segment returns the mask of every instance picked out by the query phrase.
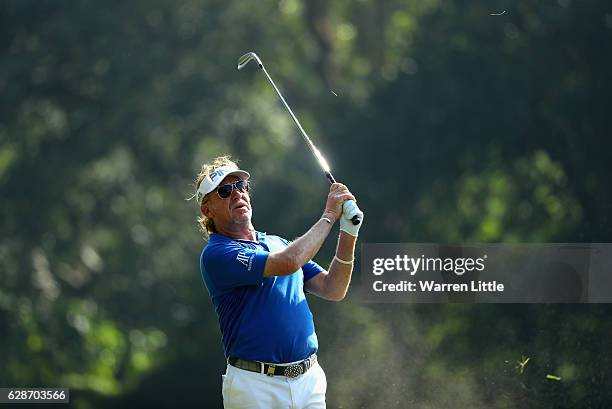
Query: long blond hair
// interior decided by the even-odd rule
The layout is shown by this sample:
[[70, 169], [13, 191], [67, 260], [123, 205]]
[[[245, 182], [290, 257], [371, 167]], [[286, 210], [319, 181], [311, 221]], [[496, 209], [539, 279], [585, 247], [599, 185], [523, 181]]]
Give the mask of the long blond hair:
[[[221, 167], [229, 167], [235, 169], [239, 169], [238, 166], [237, 161], [232, 160], [229, 155], [215, 157], [211, 162], [203, 164], [200, 171], [195, 180], [195, 190], [197, 191], [202, 181], [212, 172]], [[197, 220], [200, 230], [206, 238], [211, 233], [216, 233], [217, 231], [213, 220], [200, 213]], [[198, 206], [199, 208], [207, 195], [198, 202]], [[197, 201], [197, 194], [196, 199]]]

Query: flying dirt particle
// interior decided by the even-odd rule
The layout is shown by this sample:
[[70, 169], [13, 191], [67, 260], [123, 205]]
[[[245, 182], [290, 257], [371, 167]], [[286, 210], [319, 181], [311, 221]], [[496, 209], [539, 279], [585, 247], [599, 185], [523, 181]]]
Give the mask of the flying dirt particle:
[[521, 360], [519, 361], [517, 361], [518, 366], [517, 368], [521, 367], [520, 368], [520, 371], [521, 375], [524, 371], [524, 368], [527, 363], [529, 362], [530, 358], [528, 357], [522, 356]]

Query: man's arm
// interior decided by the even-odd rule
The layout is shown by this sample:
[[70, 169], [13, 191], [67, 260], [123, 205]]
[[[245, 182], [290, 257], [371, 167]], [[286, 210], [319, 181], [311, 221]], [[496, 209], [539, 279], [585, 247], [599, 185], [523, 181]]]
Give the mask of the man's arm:
[[339, 183], [335, 183], [331, 185], [326, 204], [325, 210], [321, 218], [303, 235], [288, 245], [288, 247], [278, 252], [274, 252], [269, 254], [264, 270], [264, 277], [289, 275], [295, 272], [314, 257], [327, 237], [333, 224], [342, 214], [342, 204], [348, 200], [356, 200], [345, 185]]
[[[281, 251], [270, 253], [266, 262], [263, 275], [264, 277], [289, 275], [295, 272], [314, 257], [327, 237], [331, 229], [332, 224], [321, 218], [305, 234], [289, 244], [288, 247]], [[322, 217], [326, 217], [334, 221], [324, 213]]]
[[[336, 252], [336, 257], [333, 258], [328, 271], [323, 271], [312, 278], [305, 283], [305, 289], [310, 292], [322, 298], [332, 301], [341, 301], [346, 295], [352, 275], [355, 245], [357, 238], [341, 230], [339, 237]], [[342, 263], [336, 259], [338, 258], [343, 261], [350, 262], [349, 264]]]

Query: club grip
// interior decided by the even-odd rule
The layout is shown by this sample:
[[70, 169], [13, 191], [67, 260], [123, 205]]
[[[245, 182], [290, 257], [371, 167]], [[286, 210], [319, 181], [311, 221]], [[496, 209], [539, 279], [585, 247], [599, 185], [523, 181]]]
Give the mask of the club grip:
[[[343, 203], [343, 212], [345, 212], [347, 219], [349, 216], [353, 225], [359, 225], [362, 221], [363, 216], [363, 212], [359, 209], [354, 200], [349, 200]], [[352, 214], [352, 216], [349, 215]]]

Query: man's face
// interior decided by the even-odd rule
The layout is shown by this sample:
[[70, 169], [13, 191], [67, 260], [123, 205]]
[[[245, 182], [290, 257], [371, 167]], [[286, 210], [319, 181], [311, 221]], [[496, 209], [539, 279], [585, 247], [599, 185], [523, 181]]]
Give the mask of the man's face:
[[[245, 224], [250, 225], [252, 214], [250, 199], [248, 192], [239, 190], [234, 187], [229, 197], [225, 198], [220, 197], [216, 189], [208, 194], [201, 208], [202, 213], [213, 220], [218, 231], [232, 230]], [[229, 183], [234, 183], [242, 179], [236, 175], [229, 175], [219, 184], [218, 188]]]

